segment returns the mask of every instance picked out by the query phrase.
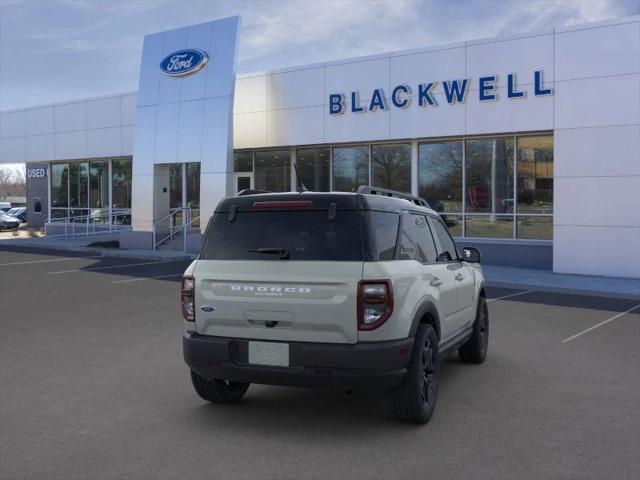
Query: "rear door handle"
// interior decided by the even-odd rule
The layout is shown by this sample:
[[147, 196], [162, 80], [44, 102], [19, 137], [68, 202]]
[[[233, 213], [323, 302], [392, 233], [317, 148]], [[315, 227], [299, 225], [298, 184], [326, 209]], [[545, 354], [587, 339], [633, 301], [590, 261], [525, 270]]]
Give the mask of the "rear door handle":
[[443, 282], [437, 276], [430, 281], [430, 285], [434, 287], [438, 287], [442, 285]]
[[465, 276], [460, 273], [458, 273], [454, 278], [459, 281], [460, 281], [464, 280]]

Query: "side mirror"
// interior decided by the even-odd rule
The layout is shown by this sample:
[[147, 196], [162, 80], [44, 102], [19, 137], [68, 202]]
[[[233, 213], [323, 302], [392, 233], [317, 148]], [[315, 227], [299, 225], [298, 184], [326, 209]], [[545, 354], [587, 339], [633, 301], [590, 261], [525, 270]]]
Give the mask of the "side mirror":
[[479, 250], [473, 247], [464, 247], [463, 250], [463, 261], [471, 263], [481, 263], [481, 255]]

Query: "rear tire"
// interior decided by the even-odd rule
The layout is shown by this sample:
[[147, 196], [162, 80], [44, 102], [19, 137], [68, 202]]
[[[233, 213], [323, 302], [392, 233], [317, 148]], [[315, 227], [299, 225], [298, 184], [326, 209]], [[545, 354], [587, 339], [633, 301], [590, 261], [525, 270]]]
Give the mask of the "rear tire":
[[407, 373], [401, 385], [390, 392], [389, 397], [396, 416], [401, 420], [413, 423], [425, 424], [429, 421], [434, 411], [438, 392], [439, 377], [438, 338], [432, 326], [427, 324], [421, 324], [418, 329]]
[[489, 318], [486, 300], [484, 297], [479, 297], [476, 318], [474, 322], [472, 335], [466, 343], [461, 346], [458, 350], [460, 357], [464, 362], [477, 364], [482, 363], [485, 359], [488, 351], [489, 329]]
[[249, 383], [234, 382], [217, 379], [210, 380], [202, 377], [191, 370], [191, 378], [193, 386], [196, 392], [202, 399], [215, 403], [236, 403], [244, 396], [250, 385]]

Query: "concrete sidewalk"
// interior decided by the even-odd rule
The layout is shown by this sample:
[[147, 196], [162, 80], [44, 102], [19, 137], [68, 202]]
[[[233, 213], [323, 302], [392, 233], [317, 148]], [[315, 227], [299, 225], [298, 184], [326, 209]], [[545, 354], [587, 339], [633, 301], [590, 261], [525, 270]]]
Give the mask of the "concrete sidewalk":
[[488, 286], [564, 293], [573, 294], [611, 297], [638, 300], [640, 303], [640, 279], [630, 279], [554, 273], [548, 270], [540, 270], [488, 265], [483, 265], [483, 272]]
[[82, 252], [105, 256], [106, 257], [120, 257], [165, 260], [178, 260], [195, 258], [195, 254], [185, 253], [181, 251], [159, 250], [132, 250], [113, 248], [90, 247], [89, 245], [95, 242], [106, 242], [113, 241], [118, 239], [117, 234], [110, 235], [71, 238], [57, 237], [19, 238], [4, 239], [0, 240], [0, 249], [4, 248], [9, 249], [14, 248], [40, 250], [55, 250], [75, 252]]

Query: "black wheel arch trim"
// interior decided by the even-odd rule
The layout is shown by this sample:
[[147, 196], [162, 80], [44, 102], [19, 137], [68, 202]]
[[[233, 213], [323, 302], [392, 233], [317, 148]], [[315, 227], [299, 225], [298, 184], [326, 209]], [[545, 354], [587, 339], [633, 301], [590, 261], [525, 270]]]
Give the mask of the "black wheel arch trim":
[[425, 301], [418, 309], [413, 319], [409, 334], [409, 337], [415, 337], [418, 327], [426, 315], [430, 315], [432, 319], [432, 322], [430, 322], [433, 326], [439, 339], [441, 339], [441, 331], [439, 315], [436, 307], [434, 303], [430, 301]]

